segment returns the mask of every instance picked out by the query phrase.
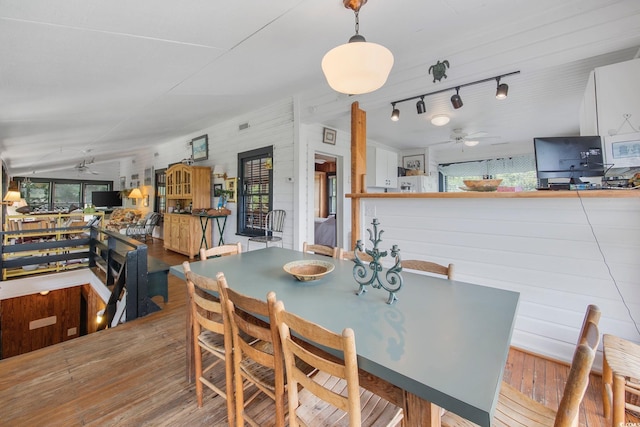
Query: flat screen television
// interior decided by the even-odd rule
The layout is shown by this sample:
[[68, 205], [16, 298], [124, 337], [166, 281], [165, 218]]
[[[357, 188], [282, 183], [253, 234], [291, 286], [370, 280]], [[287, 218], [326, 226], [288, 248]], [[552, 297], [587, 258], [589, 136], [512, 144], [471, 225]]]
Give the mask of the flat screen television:
[[580, 177], [593, 177], [604, 176], [606, 170], [603, 158], [601, 136], [574, 136], [572, 137], [540, 137], [534, 138], [534, 145], [537, 176], [540, 182], [540, 187], [547, 187], [549, 178], [568, 178], [570, 183], [576, 184], [581, 183]]
[[118, 206], [122, 206], [122, 201], [119, 191], [93, 191], [92, 194], [92, 203], [95, 207], [100, 208], [110, 208]]

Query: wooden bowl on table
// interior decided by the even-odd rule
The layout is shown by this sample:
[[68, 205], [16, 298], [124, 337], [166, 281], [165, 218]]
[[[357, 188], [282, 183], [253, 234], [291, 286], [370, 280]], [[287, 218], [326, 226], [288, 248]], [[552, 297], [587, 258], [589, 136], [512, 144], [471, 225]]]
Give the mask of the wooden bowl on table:
[[498, 187], [502, 181], [502, 179], [482, 179], [480, 180], [465, 180], [463, 181], [466, 187], [465, 189], [469, 191], [486, 191], [484, 192], [492, 191], [496, 191]]

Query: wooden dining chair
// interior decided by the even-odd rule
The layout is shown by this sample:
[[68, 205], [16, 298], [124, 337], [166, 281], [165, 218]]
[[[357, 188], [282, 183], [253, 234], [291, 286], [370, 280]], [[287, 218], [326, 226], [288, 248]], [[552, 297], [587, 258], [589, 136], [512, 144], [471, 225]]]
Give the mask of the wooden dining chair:
[[[228, 328], [224, 325], [222, 307], [219, 300], [202, 291], [218, 292], [218, 285], [216, 280], [195, 274], [191, 270], [189, 262], [185, 261], [183, 265], [189, 297], [190, 314], [188, 318], [193, 336], [193, 349], [195, 372], [197, 404], [201, 408], [203, 404], [203, 384], [227, 401], [227, 414], [231, 424], [234, 418], [233, 404], [232, 345], [232, 338]], [[215, 385], [213, 377], [220, 373], [214, 371], [219, 364], [224, 366], [225, 386]], [[203, 352], [210, 356], [203, 359]], [[207, 365], [204, 360], [211, 360]]]
[[242, 253], [242, 247], [240, 241], [235, 244], [226, 244], [206, 249], [202, 247], [199, 252], [200, 256], [200, 260], [204, 260], [213, 257], [232, 255]]
[[401, 262], [403, 270], [415, 270], [427, 272], [441, 275], [446, 276], [449, 280], [453, 280], [454, 272], [454, 264], [449, 264], [446, 266], [432, 262], [420, 260], [403, 260]]
[[[235, 420], [238, 427], [244, 426], [245, 421], [254, 427], [260, 424], [246, 413], [245, 408], [262, 392], [275, 402], [275, 426], [280, 427], [285, 426], [285, 377], [282, 350], [276, 324], [268, 320], [272, 318], [269, 303], [239, 293], [230, 288], [223, 273], [218, 273], [217, 278], [222, 302], [225, 306], [227, 319], [232, 331], [233, 343], [233, 366], [235, 390]], [[257, 390], [249, 397], [245, 399], [244, 390], [251, 384], [255, 386]], [[275, 293], [271, 292], [267, 295], [267, 301], [272, 301], [271, 307], [275, 301]]]
[[640, 412], [638, 404], [640, 400], [640, 345], [616, 336], [604, 333], [603, 342], [603, 372], [602, 376], [603, 388], [603, 410], [605, 418], [611, 417], [613, 426], [632, 425], [627, 418], [627, 411], [631, 415], [637, 416]]
[[306, 253], [311, 253], [328, 256], [335, 258], [338, 258], [339, 253], [339, 249], [336, 247], [327, 246], [325, 245], [309, 244], [306, 242], [304, 242], [302, 251]]
[[[536, 427], [578, 427], [579, 409], [589, 382], [589, 377], [595, 355], [600, 339], [598, 324], [600, 316], [600, 311], [596, 305], [590, 305], [587, 310], [574, 354], [562, 397], [557, 411], [544, 405], [522, 393], [507, 383], [502, 383], [498, 402], [491, 425], [495, 427], [529, 426]], [[476, 425], [448, 411], [441, 419], [441, 426], [446, 427], [467, 427]]]
[[[354, 331], [346, 327], [340, 335], [285, 310], [282, 301], [277, 301], [272, 309], [279, 329], [285, 361], [286, 370], [289, 414], [289, 425], [293, 427], [320, 425], [343, 426], [396, 426], [402, 419], [402, 410], [379, 396], [359, 386], [357, 357]], [[309, 350], [298, 341], [293, 339], [294, 335], [303, 339], [305, 343], [331, 350], [336, 350], [342, 354], [342, 358], [326, 358]], [[299, 358], [318, 370], [311, 378], [298, 368], [296, 364]]]

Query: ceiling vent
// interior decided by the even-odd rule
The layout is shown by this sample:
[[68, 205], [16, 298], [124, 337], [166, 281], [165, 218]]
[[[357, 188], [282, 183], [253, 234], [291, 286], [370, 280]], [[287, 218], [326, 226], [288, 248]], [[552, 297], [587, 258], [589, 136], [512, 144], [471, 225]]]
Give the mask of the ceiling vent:
[[243, 123], [239, 125], [239, 130], [241, 131], [249, 128], [249, 124], [247, 123]]

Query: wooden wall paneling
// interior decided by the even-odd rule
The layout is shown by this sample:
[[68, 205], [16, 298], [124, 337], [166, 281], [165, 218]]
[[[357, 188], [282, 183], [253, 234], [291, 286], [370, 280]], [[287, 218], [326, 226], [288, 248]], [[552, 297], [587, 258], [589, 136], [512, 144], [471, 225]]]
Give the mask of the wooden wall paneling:
[[89, 283], [82, 286], [82, 294], [86, 302], [86, 317], [81, 318], [81, 322], [84, 322], [87, 334], [97, 332], [97, 315], [99, 311], [106, 308], [106, 304]]
[[21, 297], [11, 298], [0, 301], [2, 316], [1, 322], [2, 330], [2, 359], [32, 351], [65, 341], [79, 336], [80, 322], [81, 286], [74, 287], [50, 291], [47, 295], [34, 294]]

